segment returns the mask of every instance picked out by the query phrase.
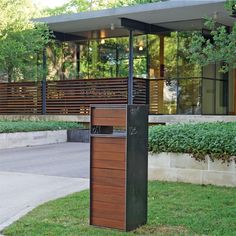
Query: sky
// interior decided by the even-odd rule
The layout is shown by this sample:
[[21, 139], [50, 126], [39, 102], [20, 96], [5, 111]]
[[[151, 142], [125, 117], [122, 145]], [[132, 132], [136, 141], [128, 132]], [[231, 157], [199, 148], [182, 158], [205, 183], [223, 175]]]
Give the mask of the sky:
[[37, 4], [38, 6], [38, 4], [43, 7], [48, 7], [52, 8], [58, 6], [60, 6], [69, 1], [67, 0], [33, 0], [33, 2]]

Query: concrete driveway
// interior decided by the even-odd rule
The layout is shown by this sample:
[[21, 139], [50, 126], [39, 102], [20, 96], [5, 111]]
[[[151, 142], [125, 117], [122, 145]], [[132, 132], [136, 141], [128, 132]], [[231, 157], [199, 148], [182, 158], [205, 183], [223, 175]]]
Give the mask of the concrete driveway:
[[14, 149], [0, 150], [0, 230], [19, 218], [37, 206], [47, 201], [75, 192], [88, 188], [89, 184], [89, 144], [83, 143], [64, 143], [62, 144], [48, 145]]

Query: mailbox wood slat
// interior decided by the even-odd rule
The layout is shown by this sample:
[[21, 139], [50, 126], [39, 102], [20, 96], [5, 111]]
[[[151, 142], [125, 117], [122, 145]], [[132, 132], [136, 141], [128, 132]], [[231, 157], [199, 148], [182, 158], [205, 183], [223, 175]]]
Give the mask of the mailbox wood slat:
[[101, 202], [93, 202], [91, 208], [91, 209], [94, 213], [93, 212], [93, 217], [100, 217], [100, 218], [116, 220], [124, 221], [125, 217], [125, 209], [120, 206], [115, 204], [116, 203], [109, 203], [101, 204]]
[[[126, 140], [123, 138], [110, 138], [112, 137], [106, 138], [108, 137], [101, 138], [93, 137], [93, 143], [95, 144], [99, 143], [100, 145], [100, 143], [105, 144], [115, 144], [122, 145], [126, 145]], [[106, 150], [102, 150], [107, 152], [109, 151]], [[121, 152], [125, 152], [124, 150]]]
[[124, 221], [113, 220], [109, 219], [105, 219], [98, 217], [100, 218], [94, 217], [92, 217], [91, 222], [94, 225], [100, 226], [101, 225], [106, 225], [107, 227], [119, 229], [121, 230], [124, 229], [125, 226]]
[[[118, 217], [123, 219], [125, 210], [125, 206], [121, 204], [117, 203], [112, 203], [96, 201], [93, 201], [92, 206], [93, 207], [98, 209], [102, 211], [103, 211], [107, 210], [105, 211], [111, 212], [112, 215], [114, 212], [114, 216], [117, 212], [117, 215], [121, 215], [119, 216]], [[103, 217], [104, 219], [106, 216], [106, 214], [104, 214]], [[117, 218], [112, 218], [115, 219], [119, 219]], [[117, 208], [119, 209], [116, 209]]]
[[92, 176], [107, 177], [114, 178], [125, 179], [125, 170], [108, 169], [100, 168], [91, 168], [92, 174]]
[[93, 112], [92, 117], [93, 115], [93, 119], [100, 118], [119, 118], [126, 119], [126, 113], [124, 109], [109, 109], [109, 110], [102, 108], [98, 109], [96, 109], [91, 112]]
[[97, 201], [104, 202], [112, 203], [125, 204], [125, 195], [123, 194], [106, 193], [99, 191], [93, 191], [93, 201]]
[[103, 152], [93, 152], [93, 159], [96, 160], [106, 160], [121, 161], [125, 161], [125, 153], [119, 152], [115, 153], [102, 151]]
[[102, 118], [98, 117], [94, 117], [93, 119], [92, 117], [92, 122], [94, 125], [101, 126], [125, 126], [126, 124], [126, 119], [122, 118], [118, 118], [114, 119], [113, 117]]
[[125, 183], [124, 179], [117, 178], [107, 177], [94, 176], [92, 181], [94, 181], [92, 182], [100, 185], [111, 186], [125, 187]]
[[101, 193], [114, 195], [125, 196], [125, 189], [121, 187], [119, 187], [105, 186], [94, 184], [95, 183], [91, 183], [93, 188], [93, 191], [97, 192], [101, 192]]
[[[112, 140], [108, 138], [100, 138], [101, 140], [104, 139], [105, 142], [105, 139], [109, 142], [107, 143], [101, 143], [97, 142], [97, 140], [98, 138], [93, 137], [92, 140], [92, 144], [91, 142], [92, 148], [92, 152], [103, 152], [103, 151], [119, 153], [125, 153], [125, 143], [120, 143], [120, 141], [117, 137], [116, 139], [118, 140]], [[113, 141], [115, 142], [110, 142]]]
[[118, 161], [108, 160], [102, 161], [104, 160], [93, 160], [91, 164], [91, 167], [94, 168], [105, 168], [112, 169], [125, 170], [125, 162]]

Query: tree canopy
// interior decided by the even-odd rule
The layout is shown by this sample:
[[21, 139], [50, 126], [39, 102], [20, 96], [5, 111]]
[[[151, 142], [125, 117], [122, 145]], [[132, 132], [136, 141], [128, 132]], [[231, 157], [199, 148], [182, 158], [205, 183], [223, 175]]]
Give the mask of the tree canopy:
[[[231, 68], [236, 68], [236, 57], [235, 59], [236, 51], [236, 22], [233, 26], [231, 30], [227, 26], [217, 24], [216, 19], [210, 18], [206, 18], [205, 26], [209, 31], [209, 35], [207, 36], [203, 34], [199, 33], [194, 33], [192, 39], [190, 46], [188, 49], [189, 53], [189, 58], [192, 63], [197, 63], [202, 66], [212, 63], [220, 62], [222, 65], [219, 72], [227, 72]], [[225, 8], [229, 11], [229, 15], [233, 14], [232, 13], [232, 7], [236, 4], [236, 0], [227, 0], [225, 4]]]
[[132, 5], [149, 3], [163, 1], [167, 1], [165, 0], [107, 0], [69, 0], [69, 1], [61, 6], [58, 7], [45, 9], [44, 14], [49, 15], [57, 15], [61, 14], [66, 13], [66, 14], [75, 13], [92, 10], [97, 10], [111, 8], [126, 6], [130, 6]]
[[0, 70], [2, 75], [6, 75], [9, 82], [13, 80], [19, 80], [22, 78], [27, 78], [34, 79], [37, 73], [36, 74], [37, 66], [36, 68], [37, 53], [43, 50], [45, 46], [50, 40], [50, 33], [48, 29], [45, 25], [39, 24], [35, 24], [30, 20], [37, 15], [37, 10], [33, 4], [28, 0], [1, 0], [0, 3]]
[[46, 25], [36, 24], [31, 21], [32, 18], [50, 15], [56, 15], [66, 13], [75, 13], [85, 11], [94, 10], [117, 7], [154, 2], [157, 2], [161, 0], [107, 0], [109, 1], [101, 0], [68, 0], [68, 2], [62, 6], [51, 9], [45, 9], [41, 12], [32, 2], [32, 0], [1, 0], [0, 3], [0, 77], [6, 77], [9, 82], [19, 80], [38, 80], [43, 72], [41, 67], [37, 65], [43, 64], [40, 61], [41, 59], [39, 55], [42, 55], [43, 48], [51, 41], [51, 34]]
[[[142, 4], [162, 1], [160, 0], [74, 0], [70, 0], [64, 5], [50, 9], [44, 9], [41, 13], [31, 0], [0, 0], [0, 76], [5, 76], [9, 81], [25, 79], [26, 80], [38, 80], [42, 72], [41, 59], [43, 48], [52, 40], [51, 33], [46, 25], [36, 24], [31, 21], [32, 18], [48, 15], [56, 15], [66, 13], [74, 13], [86, 11], [125, 6], [138, 4]], [[232, 27], [232, 31], [228, 31], [227, 27], [218, 25], [211, 19], [207, 19], [206, 24], [210, 32], [210, 39], [199, 33], [193, 33], [189, 49], [189, 58], [192, 63], [203, 66], [213, 62], [223, 62], [222, 71], [227, 71], [230, 66], [236, 67], [236, 61], [235, 57], [236, 49], [236, 26]], [[227, 0], [225, 6], [230, 12], [234, 4], [236, 4], [236, 0]], [[61, 51], [63, 50], [57, 50], [58, 57], [67, 58]], [[58, 64], [60, 60], [55, 60], [55, 64]], [[65, 48], [71, 49], [67, 44]], [[58, 48], [63, 48], [60, 44]]]

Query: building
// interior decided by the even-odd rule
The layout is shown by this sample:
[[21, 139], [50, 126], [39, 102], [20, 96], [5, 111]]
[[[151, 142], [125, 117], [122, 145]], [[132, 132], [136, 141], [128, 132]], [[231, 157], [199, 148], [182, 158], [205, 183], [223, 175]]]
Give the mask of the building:
[[[186, 46], [190, 43], [192, 31], [197, 31], [209, 38], [209, 34], [204, 25], [204, 17], [209, 16], [215, 18], [218, 23], [230, 27], [234, 24], [235, 20], [224, 8], [224, 0], [194, 0], [190, 1], [176, 0], [170, 0], [162, 2], [118, 8], [64, 15], [35, 19], [35, 21], [46, 23], [53, 32], [58, 43], [57, 49], [63, 50], [62, 66], [55, 68], [56, 60], [53, 66], [48, 64], [48, 69], [53, 77], [47, 78], [47, 82], [38, 84], [39, 88], [34, 89], [35, 93], [32, 97], [31, 105], [25, 105], [25, 109], [21, 109], [22, 113], [32, 114], [50, 114], [87, 115], [89, 104], [94, 103], [126, 103], [132, 100], [134, 103], [149, 104], [150, 108], [150, 115], [188, 115], [192, 116], [221, 115], [236, 115], [236, 94], [235, 71], [231, 70], [227, 75], [219, 73], [220, 64], [211, 64], [202, 68], [197, 65], [190, 65], [186, 58]], [[44, 59], [56, 58], [56, 50], [48, 49], [48, 52], [44, 55]], [[134, 78], [133, 97], [128, 96], [129, 80]], [[0, 113], [15, 113], [4, 107]], [[57, 80], [52, 82], [52, 78]]]

